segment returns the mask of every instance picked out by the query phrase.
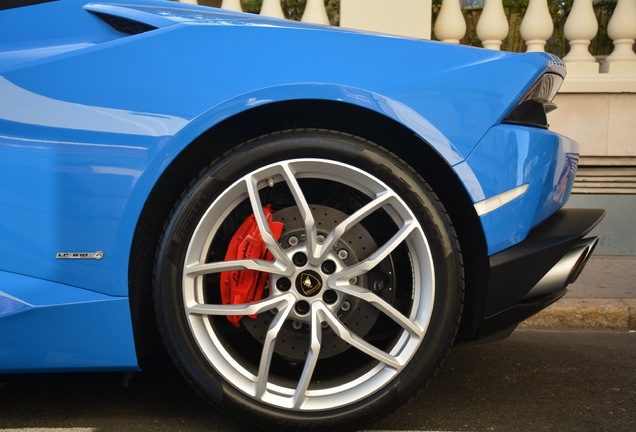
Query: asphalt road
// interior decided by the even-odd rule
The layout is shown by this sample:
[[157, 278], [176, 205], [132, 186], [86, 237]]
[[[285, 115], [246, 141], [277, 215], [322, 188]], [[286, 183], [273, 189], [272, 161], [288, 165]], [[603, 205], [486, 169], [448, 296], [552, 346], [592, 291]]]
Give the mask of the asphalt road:
[[[523, 330], [515, 332], [507, 341], [455, 349], [431, 385], [408, 405], [387, 419], [369, 426], [368, 430], [429, 431], [636, 431], [636, 333], [599, 331], [556, 332]], [[171, 367], [160, 365], [133, 378], [128, 388], [122, 387], [122, 374], [81, 374], [0, 376], [0, 431], [13, 430], [72, 432], [144, 431], [199, 432], [255, 431], [254, 429], [210, 408], [184, 384]]]

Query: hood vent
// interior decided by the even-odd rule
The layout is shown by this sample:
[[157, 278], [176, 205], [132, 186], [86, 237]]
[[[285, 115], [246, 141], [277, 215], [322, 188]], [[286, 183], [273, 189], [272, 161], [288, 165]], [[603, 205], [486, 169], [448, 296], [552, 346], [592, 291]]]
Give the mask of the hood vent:
[[134, 35], [143, 33], [157, 29], [158, 28], [148, 24], [133, 20], [129, 18], [107, 14], [100, 12], [90, 11], [118, 32], [128, 35]]

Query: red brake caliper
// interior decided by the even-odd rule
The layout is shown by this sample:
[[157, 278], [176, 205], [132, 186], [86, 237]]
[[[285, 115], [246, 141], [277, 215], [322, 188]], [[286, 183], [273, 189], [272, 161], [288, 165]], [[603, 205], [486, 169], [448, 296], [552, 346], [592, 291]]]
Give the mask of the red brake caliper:
[[[244, 304], [254, 302], [262, 299], [263, 292], [268, 273], [251, 270], [234, 270], [221, 273], [221, 292], [223, 304]], [[273, 257], [264, 243], [253, 213], [241, 224], [231, 240], [224, 260], [259, 259], [265, 259], [272, 262]], [[265, 215], [272, 234], [277, 241], [280, 237], [283, 229], [283, 222], [272, 222], [271, 205], [267, 204], [263, 209]], [[242, 316], [226, 316], [235, 327], [239, 327]], [[257, 318], [253, 314], [250, 318]]]

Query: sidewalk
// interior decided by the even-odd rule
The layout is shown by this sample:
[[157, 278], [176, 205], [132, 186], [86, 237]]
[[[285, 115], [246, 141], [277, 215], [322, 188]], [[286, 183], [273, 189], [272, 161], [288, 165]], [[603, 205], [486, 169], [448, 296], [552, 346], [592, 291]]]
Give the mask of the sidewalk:
[[546, 329], [591, 329], [636, 330], [636, 256], [593, 256], [575, 283], [570, 285], [568, 293], [553, 305], [522, 323], [519, 328]]

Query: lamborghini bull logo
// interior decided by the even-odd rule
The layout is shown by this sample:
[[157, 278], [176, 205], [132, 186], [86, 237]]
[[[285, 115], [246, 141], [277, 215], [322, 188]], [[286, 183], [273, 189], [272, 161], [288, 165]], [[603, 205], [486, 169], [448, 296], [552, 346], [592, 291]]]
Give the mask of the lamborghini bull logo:
[[317, 293], [322, 287], [322, 283], [320, 279], [315, 274], [305, 272], [301, 274], [299, 279], [300, 281], [299, 288], [304, 296], [311, 296]]

